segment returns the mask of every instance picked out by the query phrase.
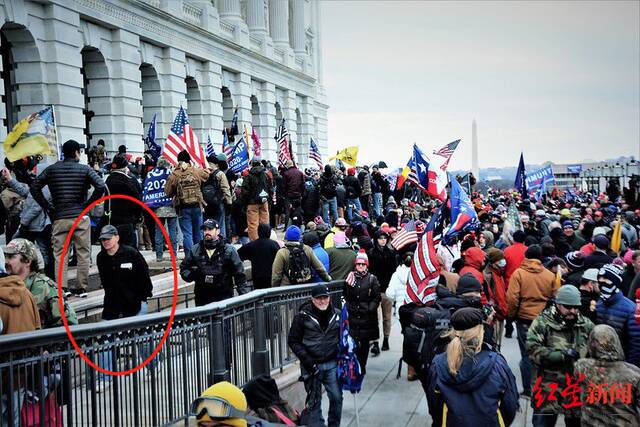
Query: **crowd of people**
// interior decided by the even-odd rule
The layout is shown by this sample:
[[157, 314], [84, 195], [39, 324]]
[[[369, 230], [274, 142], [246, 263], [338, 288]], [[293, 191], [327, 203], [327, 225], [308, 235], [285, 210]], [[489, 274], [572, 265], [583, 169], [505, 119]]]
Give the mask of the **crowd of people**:
[[[225, 154], [208, 157], [208, 169], [193, 166], [188, 152], [180, 152], [176, 166], [147, 155], [133, 161], [124, 146], [109, 160], [101, 146], [89, 153], [89, 164], [80, 163], [81, 146], [73, 140], [63, 144], [64, 159], [35, 174], [27, 160], [9, 164], [2, 172], [3, 189], [0, 217], [8, 243], [3, 249], [4, 260], [0, 266], [0, 311], [2, 334], [62, 325], [55, 279], [67, 234], [82, 211], [105, 194], [123, 194], [144, 202], [167, 227], [169, 242], [143, 207], [117, 198], [93, 207], [76, 225], [70, 239], [78, 274], [69, 290], [65, 272], [62, 277], [67, 322], [78, 322], [67, 299], [86, 296], [92, 243], [101, 242], [97, 264], [105, 294], [104, 320], [147, 313], [146, 301], [154, 292], [146, 259], [138, 251], [149, 248], [161, 262], [169, 246], [180, 259], [181, 279], [194, 284], [195, 305], [204, 305], [255, 289], [342, 280], [342, 295], [349, 314], [350, 330], [362, 374], [366, 373], [368, 359], [390, 349], [391, 332], [403, 335], [403, 362], [408, 365], [407, 379], [422, 383], [434, 425], [509, 425], [514, 419], [522, 397], [531, 400], [534, 426], [553, 426], [561, 413], [567, 425], [604, 426], [614, 417], [618, 426], [640, 426], [640, 208], [622, 198], [610, 199], [607, 194], [554, 191], [538, 199], [510, 191], [471, 192], [470, 197], [479, 222], [436, 245], [437, 285], [427, 300], [414, 299], [406, 293], [416, 248], [442, 202], [427, 196], [411, 181], [396, 190], [378, 166], [345, 168], [326, 165], [323, 170], [301, 170], [291, 161], [277, 168], [255, 155], [248, 170], [239, 175], [230, 171]], [[307, 395], [308, 425], [340, 426], [343, 399], [337, 373], [339, 312], [325, 284], [317, 284], [292, 321], [287, 344], [299, 359]], [[577, 398], [586, 403], [589, 384], [629, 387], [629, 398], [576, 406], [576, 383], [582, 384]], [[515, 378], [500, 351], [506, 339], [516, 339], [520, 351], [519, 374], [524, 388], [518, 391]], [[225, 420], [239, 419], [247, 407], [227, 401]], [[330, 407], [326, 424], [318, 395], [323, 385], [329, 397]], [[215, 421], [206, 408], [198, 410], [204, 399], [194, 406], [203, 423]], [[394, 306], [400, 318], [400, 330], [392, 331]], [[248, 281], [243, 261], [251, 263], [251, 277]]]

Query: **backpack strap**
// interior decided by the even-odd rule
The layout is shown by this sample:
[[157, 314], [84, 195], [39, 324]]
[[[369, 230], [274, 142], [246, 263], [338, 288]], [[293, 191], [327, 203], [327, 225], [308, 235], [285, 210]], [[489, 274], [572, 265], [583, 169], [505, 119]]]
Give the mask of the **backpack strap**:
[[296, 426], [295, 422], [294, 422], [286, 416], [278, 409], [274, 406], [273, 405], [270, 409], [272, 410], [279, 419], [281, 421], [286, 425], [289, 426]]

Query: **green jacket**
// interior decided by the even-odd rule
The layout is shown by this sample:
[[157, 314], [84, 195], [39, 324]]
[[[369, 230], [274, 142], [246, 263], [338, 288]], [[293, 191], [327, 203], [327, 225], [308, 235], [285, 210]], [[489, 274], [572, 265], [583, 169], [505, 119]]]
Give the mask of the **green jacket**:
[[[289, 260], [290, 252], [288, 248], [292, 248], [299, 245], [299, 242], [295, 242], [285, 241], [285, 247], [278, 250], [275, 257], [272, 267], [272, 275], [271, 286], [274, 287], [282, 286], [291, 284], [287, 272], [289, 269]], [[310, 262], [310, 267], [312, 271], [312, 278], [314, 269], [322, 279], [326, 281], [331, 281], [332, 279], [326, 271], [323, 264], [315, 255], [312, 249], [308, 245], [303, 245], [303, 249]]]
[[326, 250], [329, 257], [330, 269], [329, 273], [333, 280], [345, 280], [349, 273], [354, 270], [354, 266], [356, 257], [356, 254], [352, 248], [348, 247], [341, 248], [331, 247]]
[[[583, 359], [587, 354], [587, 340], [594, 325], [589, 319], [579, 314], [576, 323], [572, 325], [566, 323], [562, 320], [554, 305], [542, 311], [533, 321], [528, 331], [526, 344], [529, 356], [534, 366], [532, 380], [532, 387], [536, 384], [536, 380], [540, 377], [541, 381], [539, 387], [545, 399], [538, 408], [536, 396], [536, 390], [532, 390], [532, 405], [537, 412], [552, 413], [563, 413], [579, 417], [579, 408], [564, 409], [562, 403], [569, 403], [570, 399], [565, 402], [560, 393], [567, 387], [566, 374], [572, 375], [574, 371], [574, 360], [566, 360], [561, 351], [574, 348]], [[557, 388], [555, 394], [556, 400], [548, 400], [547, 397], [557, 383]]]
[[[24, 281], [26, 288], [31, 292], [38, 307], [42, 328], [47, 328], [63, 326], [62, 316], [61, 316], [58, 293], [58, 289], [55, 282], [45, 275], [37, 272], [32, 272]], [[68, 324], [73, 325], [78, 324], [77, 316], [73, 308], [64, 300], [65, 314]]]

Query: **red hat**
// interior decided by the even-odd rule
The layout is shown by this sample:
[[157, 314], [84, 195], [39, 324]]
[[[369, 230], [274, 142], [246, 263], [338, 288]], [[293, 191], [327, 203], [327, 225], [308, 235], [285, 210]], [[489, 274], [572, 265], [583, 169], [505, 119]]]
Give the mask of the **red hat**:
[[355, 175], [356, 169], [354, 168], [350, 168], [347, 170], [347, 174], [351, 176]]

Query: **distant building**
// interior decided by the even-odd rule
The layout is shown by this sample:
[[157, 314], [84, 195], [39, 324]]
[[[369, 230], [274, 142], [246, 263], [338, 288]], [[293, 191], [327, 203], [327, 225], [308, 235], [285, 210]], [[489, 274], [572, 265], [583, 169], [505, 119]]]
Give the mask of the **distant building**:
[[608, 182], [612, 179], [618, 179], [621, 187], [627, 186], [630, 178], [639, 174], [640, 163], [636, 162], [633, 158], [620, 158], [617, 162], [607, 161], [584, 163], [556, 164], [551, 164], [555, 179], [555, 185], [561, 189], [574, 188], [580, 190], [587, 190], [604, 191]]

